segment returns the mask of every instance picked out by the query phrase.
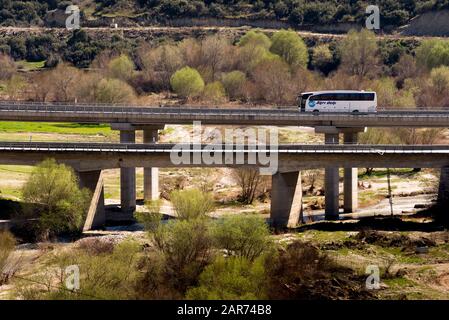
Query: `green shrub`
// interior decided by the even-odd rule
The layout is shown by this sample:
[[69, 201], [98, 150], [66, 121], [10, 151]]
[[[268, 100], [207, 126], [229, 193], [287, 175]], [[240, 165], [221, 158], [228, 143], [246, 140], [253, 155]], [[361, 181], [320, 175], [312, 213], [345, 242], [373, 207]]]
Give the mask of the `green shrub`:
[[85, 216], [90, 203], [90, 192], [86, 189], [79, 189], [78, 180], [73, 169], [63, 164], [57, 164], [54, 159], [47, 159], [34, 168], [28, 180], [23, 187], [22, 192], [26, 207], [26, 212], [38, 213], [39, 222], [39, 226], [43, 235], [55, 235], [67, 232], [76, 232], [80, 230], [84, 221]]
[[133, 88], [123, 81], [118, 79], [101, 79], [94, 87], [94, 97], [95, 102], [100, 103], [132, 103], [135, 98], [135, 94]]
[[[80, 249], [72, 251], [66, 251], [58, 253], [48, 262], [48, 268], [30, 279], [34, 282], [26, 281], [18, 284], [17, 293], [19, 298], [28, 299], [73, 300], [80, 299], [84, 300], [99, 299], [135, 299], [134, 287], [139, 275], [137, 268], [137, 263], [139, 259], [140, 247], [135, 241], [127, 240], [117, 244], [112, 253], [106, 253], [93, 255]], [[65, 274], [65, 268], [72, 265], [78, 265], [80, 273], [80, 289], [76, 291], [68, 291], [65, 285], [68, 274]]]
[[290, 66], [297, 67], [301, 67], [306, 68], [308, 61], [308, 51], [306, 46], [303, 40], [299, 36], [296, 32], [289, 30], [282, 30], [275, 33], [272, 37], [272, 44], [270, 48], [270, 51], [282, 57]]
[[432, 69], [430, 76], [430, 78], [436, 94], [442, 94], [448, 91], [449, 89], [449, 67], [447, 66], [440, 66], [440, 67]]
[[186, 296], [187, 299], [195, 299], [202, 300], [211, 299], [216, 300], [220, 299], [227, 300], [246, 300], [265, 299], [266, 281], [263, 259], [259, 259], [253, 262], [244, 258], [234, 257], [226, 258], [218, 257], [211, 265], [207, 266], [199, 278], [199, 286], [188, 290]]
[[225, 90], [223, 86], [220, 81], [216, 81], [206, 85], [203, 92], [203, 97], [206, 101], [210, 101], [216, 103], [221, 102], [224, 100], [225, 94]]
[[200, 95], [203, 90], [205, 85], [203, 80], [201, 76], [197, 70], [189, 67], [184, 67], [173, 74], [170, 80], [171, 87], [179, 96], [185, 98], [189, 98], [194, 97]]
[[243, 87], [246, 81], [246, 77], [244, 73], [240, 71], [235, 70], [235, 71], [230, 72], [223, 75], [222, 80], [223, 85], [229, 97], [233, 99], [239, 98], [242, 94], [243, 90]]
[[313, 49], [312, 63], [315, 68], [326, 74], [329, 68], [334, 62], [333, 54], [330, 50], [328, 45], [319, 45]]
[[195, 284], [204, 267], [208, 264], [210, 259], [212, 242], [207, 222], [203, 219], [186, 220], [170, 221], [166, 224], [162, 225], [152, 234], [154, 242], [157, 248], [163, 255], [165, 263], [164, 266], [165, 279], [170, 279], [171, 286], [180, 292], [184, 293], [187, 288]]
[[246, 216], [236, 215], [234, 216], [226, 217], [216, 223], [212, 229], [212, 236], [214, 240], [214, 244], [219, 248], [226, 249], [229, 254], [244, 258], [252, 261], [272, 248], [272, 243], [269, 237], [269, 233], [268, 226], [262, 218], [251, 216]]
[[432, 39], [430, 40], [424, 40], [421, 44], [416, 50], [416, 57], [418, 65], [425, 67], [430, 70], [430, 69], [444, 65], [449, 66], [449, 41], [443, 40]]
[[125, 81], [129, 80], [132, 76], [135, 68], [133, 61], [126, 55], [123, 54], [118, 57], [113, 59], [109, 62], [108, 68], [109, 74], [110, 72], [111, 77], [119, 79]]
[[246, 34], [242, 36], [238, 42], [238, 45], [242, 47], [247, 45], [252, 46], [260, 46], [266, 49], [269, 49], [271, 45], [271, 40], [264, 33], [252, 30], [251, 30], [246, 33]]
[[170, 193], [170, 199], [178, 218], [181, 219], [192, 219], [205, 217], [207, 213], [211, 212], [214, 207], [214, 203], [213, 196], [209, 193], [203, 192], [197, 189], [188, 189], [184, 190], [176, 190]]
[[0, 286], [7, 282], [9, 279], [10, 275], [7, 269], [8, 260], [15, 247], [15, 239], [11, 233], [7, 231], [0, 231]]

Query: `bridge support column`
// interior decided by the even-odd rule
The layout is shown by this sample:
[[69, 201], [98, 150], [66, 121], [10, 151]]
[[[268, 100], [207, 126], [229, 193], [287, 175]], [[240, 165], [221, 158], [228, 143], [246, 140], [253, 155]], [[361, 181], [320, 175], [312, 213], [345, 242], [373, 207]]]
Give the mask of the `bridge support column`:
[[298, 171], [297, 172], [279, 173], [272, 175], [271, 204], [270, 216], [271, 224], [275, 227], [281, 228], [286, 227], [293, 227], [301, 222], [302, 214], [302, 196], [301, 173], [302, 172]]
[[[351, 168], [345, 167], [344, 170], [344, 213], [351, 213], [357, 211], [358, 207], [358, 168]], [[350, 133], [344, 133], [344, 144], [356, 144], [358, 139], [357, 133], [352, 132]]]
[[101, 169], [96, 171], [77, 172], [79, 179], [79, 184], [81, 188], [86, 188], [90, 190], [92, 194], [91, 202], [89, 208], [83, 228], [83, 231], [85, 231], [102, 227], [105, 225], [105, 217], [104, 194], [104, 183]]
[[[120, 168], [120, 184], [121, 208], [122, 212], [127, 213], [134, 213], [136, 206], [136, 168]], [[120, 143], [135, 143], [135, 130], [120, 130]]]
[[[325, 170], [325, 220], [337, 220], [339, 216], [339, 167], [326, 167]], [[339, 144], [339, 133], [325, 133], [325, 144]]]
[[[159, 198], [159, 169], [155, 167], [144, 167], [144, 201], [148, 201], [155, 200]], [[153, 129], [143, 129], [143, 142], [151, 144], [152, 143], [156, 143], [158, 140], [158, 129], [151, 128]]]
[[442, 209], [449, 211], [449, 167], [442, 167], [440, 173], [439, 189], [438, 192], [437, 205], [441, 212]]

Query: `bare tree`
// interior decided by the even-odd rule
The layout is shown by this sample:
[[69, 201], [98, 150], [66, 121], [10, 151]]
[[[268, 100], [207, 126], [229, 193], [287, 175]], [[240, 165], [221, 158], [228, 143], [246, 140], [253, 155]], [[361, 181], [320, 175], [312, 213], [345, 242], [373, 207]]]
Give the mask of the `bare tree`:
[[317, 186], [317, 183], [320, 182], [323, 178], [323, 174], [322, 170], [316, 169], [312, 169], [310, 170], [304, 170], [303, 173], [305, 184], [310, 186], [309, 187], [308, 192], [312, 194]]
[[260, 91], [260, 95], [268, 102], [274, 103], [279, 105], [294, 100], [297, 93], [291, 79], [291, 75], [287, 64], [279, 60], [274, 60], [272, 61], [266, 61], [259, 63], [252, 73], [252, 77], [256, 86]]
[[261, 181], [261, 177], [258, 168], [239, 168], [234, 170], [233, 175], [235, 180], [241, 189], [241, 193], [239, 199], [242, 203], [249, 204], [253, 203], [257, 194], [258, 188]]
[[164, 89], [170, 89], [170, 78], [174, 72], [181, 68], [184, 64], [184, 60], [179, 47], [174, 45], [166, 44], [150, 50], [148, 51], [140, 51], [140, 58], [142, 65], [143, 72], [146, 78], [152, 82], [154, 86]]
[[351, 30], [341, 44], [340, 49], [342, 60], [342, 68], [348, 73], [357, 76], [360, 80], [364, 78], [368, 75], [374, 75], [378, 68], [379, 63], [378, 52], [378, 47], [376, 38], [373, 32], [365, 29], [363, 29], [359, 32]]
[[13, 59], [7, 55], [3, 54], [0, 53], [0, 80], [5, 80], [10, 78], [16, 71], [16, 66]]
[[78, 88], [81, 82], [82, 83], [81, 79], [83, 72], [76, 68], [66, 64], [59, 64], [56, 68], [45, 72], [40, 72], [36, 75], [32, 77], [31, 86], [31, 96], [38, 101], [46, 101], [50, 100], [57, 101], [76, 101]]
[[202, 64], [210, 69], [212, 81], [216, 80], [217, 74], [220, 71], [227, 65], [228, 58], [232, 50], [232, 46], [227, 38], [216, 36], [210, 36], [201, 41]]

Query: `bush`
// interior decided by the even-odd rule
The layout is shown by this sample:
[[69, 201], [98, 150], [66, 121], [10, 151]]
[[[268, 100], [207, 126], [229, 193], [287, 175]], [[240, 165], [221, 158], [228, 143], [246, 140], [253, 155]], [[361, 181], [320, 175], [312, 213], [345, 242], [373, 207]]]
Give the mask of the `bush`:
[[206, 216], [206, 214], [212, 211], [214, 207], [214, 201], [212, 195], [209, 193], [202, 192], [197, 189], [189, 189], [185, 190], [179, 190], [173, 191], [170, 195], [170, 199], [178, 218], [184, 220], [189, 219], [202, 218]]
[[133, 88], [126, 83], [118, 79], [102, 79], [94, 86], [94, 97], [93, 95], [94, 102], [101, 103], [131, 103], [136, 99], [135, 94]]
[[223, 86], [220, 81], [216, 81], [206, 85], [203, 92], [203, 98], [207, 101], [209, 101], [215, 103], [221, 102], [224, 100], [225, 96], [225, 90]]
[[303, 40], [299, 37], [297, 33], [293, 31], [282, 30], [275, 33], [272, 37], [272, 44], [270, 48], [270, 51], [282, 57], [290, 66], [295, 67], [299, 67], [306, 68], [308, 61], [308, 51], [306, 46]]
[[0, 80], [6, 80], [10, 78], [16, 71], [16, 66], [13, 60], [8, 55], [2, 54], [0, 52]]
[[175, 290], [184, 294], [188, 287], [196, 284], [198, 277], [209, 262], [210, 258], [212, 242], [206, 221], [203, 219], [194, 219], [190, 220], [170, 221], [168, 223], [160, 226], [152, 235], [155, 244], [157, 248], [162, 254], [164, 258], [164, 279], [170, 279], [170, 284]]
[[224, 218], [220, 221], [216, 222], [212, 230], [212, 234], [215, 246], [228, 250], [228, 254], [244, 258], [252, 261], [271, 249], [272, 245], [269, 235], [270, 235], [267, 224], [265, 223], [264, 219], [257, 217], [236, 215]]
[[85, 238], [78, 241], [78, 248], [85, 251], [87, 253], [91, 255], [111, 254], [114, 250], [115, 245], [113, 241], [112, 241], [106, 237], [88, 237], [90, 238]]
[[243, 87], [246, 81], [246, 77], [244, 73], [238, 70], [227, 73], [225, 73], [222, 77], [222, 82], [225, 89], [228, 95], [231, 99], [235, 99], [241, 97], [243, 91]]
[[109, 62], [108, 69], [109, 73], [111, 77], [119, 79], [123, 81], [128, 81], [133, 75], [134, 69], [135, 67], [133, 61], [126, 55], [123, 54], [113, 59]]
[[437, 95], [442, 94], [448, 91], [449, 89], [449, 67], [447, 66], [441, 66], [439, 67], [431, 70], [430, 79], [432, 83], [434, 90], [434, 91]]
[[430, 69], [444, 65], [449, 66], [449, 41], [443, 40], [431, 39], [433, 40], [424, 40], [421, 44], [416, 50], [416, 57], [418, 65], [425, 67], [430, 70]]
[[252, 78], [255, 78], [254, 83], [257, 89], [256, 91], [259, 97], [267, 102], [279, 105], [290, 103], [294, 100], [298, 93], [295, 87], [295, 84], [289, 71], [289, 66], [283, 61], [278, 59], [270, 61], [264, 61], [258, 64], [252, 73]]
[[359, 32], [353, 30], [349, 31], [345, 39], [340, 43], [340, 50], [342, 62], [342, 68], [349, 74], [358, 76], [362, 78], [368, 75], [373, 75], [376, 70], [379, 63], [378, 52], [379, 51], [376, 38], [374, 32], [364, 29]]
[[328, 74], [335, 64], [333, 55], [331, 51], [327, 45], [319, 45], [313, 49], [312, 61], [312, 65], [317, 69], [323, 73]]
[[203, 91], [204, 87], [204, 82], [201, 76], [198, 71], [192, 68], [188, 67], [184, 67], [173, 74], [170, 80], [170, 83], [175, 93], [184, 98], [189, 98], [197, 96]]
[[340, 266], [330, 258], [327, 254], [323, 253], [315, 246], [297, 241], [291, 244], [284, 250], [280, 252], [279, 256], [275, 259], [266, 259], [266, 265], [268, 284], [268, 299], [299, 299], [303, 300], [328, 299], [361, 299], [373, 297], [364, 288], [364, 278], [356, 276], [351, 269]]
[[90, 202], [90, 192], [86, 189], [81, 190], [78, 185], [78, 180], [73, 169], [63, 164], [57, 164], [54, 159], [47, 159], [35, 167], [28, 180], [23, 187], [22, 192], [24, 201], [27, 203], [25, 211], [38, 214], [39, 224], [42, 235], [57, 235], [61, 233], [80, 231]]
[[[18, 284], [17, 293], [19, 297], [28, 300], [33, 299], [56, 300], [74, 300], [78, 299], [87, 300], [98, 299], [102, 300], [127, 299], [134, 299], [139, 298], [135, 295], [134, 286], [139, 276], [137, 269], [137, 264], [140, 250], [140, 246], [135, 242], [128, 240], [120, 243], [115, 247], [112, 253], [105, 253], [97, 255], [92, 255], [82, 250], [66, 251], [58, 253], [49, 262], [49, 268], [33, 277], [33, 282], [26, 281]], [[80, 289], [77, 291], [71, 291], [67, 290], [65, 284], [68, 276], [64, 273], [66, 266], [77, 265], [80, 271]], [[52, 285], [44, 285], [36, 284], [36, 282], [45, 283], [49, 283]]]
[[252, 262], [244, 258], [233, 257], [229, 258], [218, 257], [211, 265], [207, 266], [199, 278], [199, 286], [188, 290], [186, 296], [187, 299], [210, 300], [245, 300], [266, 299], [266, 277], [263, 258]]
[[255, 31], [253, 30], [249, 30], [246, 34], [242, 36], [238, 42], [238, 45], [242, 47], [245, 46], [249, 45], [253, 47], [255, 46], [259, 46], [265, 48], [265, 49], [269, 49], [271, 45], [271, 40], [264, 33]]
[[14, 249], [15, 245], [15, 239], [12, 234], [6, 231], [0, 231], [0, 286], [8, 282], [11, 273], [7, 271], [8, 262], [9, 258]]
[[159, 90], [170, 90], [170, 78], [173, 73], [184, 65], [183, 56], [179, 46], [171, 45], [162, 45], [149, 51], [143, 46], [139, 51], [140, 58], [144, 75], [154, 89]]

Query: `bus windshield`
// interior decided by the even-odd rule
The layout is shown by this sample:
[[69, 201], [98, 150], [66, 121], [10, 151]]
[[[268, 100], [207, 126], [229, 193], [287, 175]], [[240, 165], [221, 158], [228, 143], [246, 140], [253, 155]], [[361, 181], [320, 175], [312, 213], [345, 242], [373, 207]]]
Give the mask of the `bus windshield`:
[[299, 103], [300, 111], [305, 111], [305, 106], [306, 100], [312, 95], [310, 92], [309, 94], [305, 94], [301, 95], [299, 99]]

